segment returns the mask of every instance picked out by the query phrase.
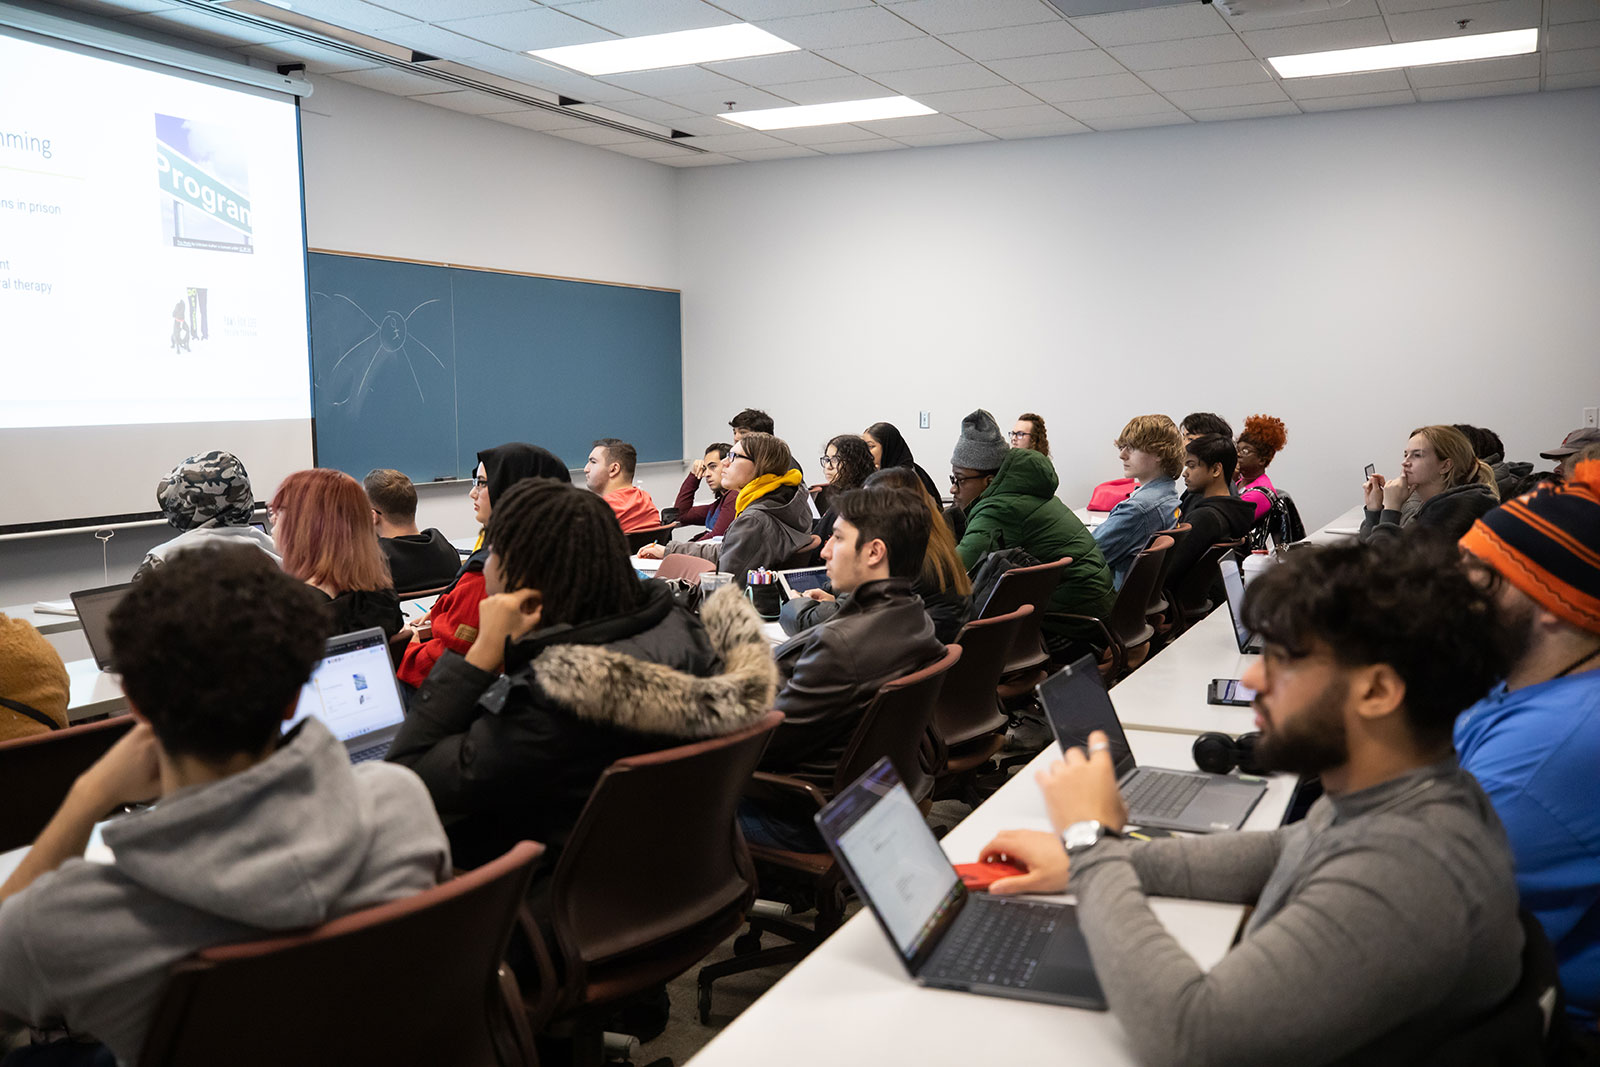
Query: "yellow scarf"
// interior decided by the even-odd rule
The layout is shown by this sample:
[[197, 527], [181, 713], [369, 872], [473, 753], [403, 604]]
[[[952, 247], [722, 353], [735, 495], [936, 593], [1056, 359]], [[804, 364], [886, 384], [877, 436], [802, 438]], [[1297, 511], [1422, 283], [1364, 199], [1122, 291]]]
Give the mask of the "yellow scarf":
[[750, 504], [783, 486], [799, 486], [802, 480], [801, 472], [797, 469], [792, 469], [782, 476], [772, 474], [762, 475], [752, 480], [739, 490], [735, 505], [735, 516], [740, 515]]

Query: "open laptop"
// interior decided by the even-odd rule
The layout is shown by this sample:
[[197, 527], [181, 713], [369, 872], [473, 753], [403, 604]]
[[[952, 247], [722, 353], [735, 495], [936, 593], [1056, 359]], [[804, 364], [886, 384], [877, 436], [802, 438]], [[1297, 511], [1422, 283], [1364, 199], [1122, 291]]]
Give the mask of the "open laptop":
[[1137, 766], [1109, 693], [1105, 689], [1093, 657], [1085, 656], [1047, 679], [1038, 688], [1038, 695], [1060, 749], [1086, 745], [1090, 732], [1101, 729], [1106, 734], [1130, 822], [1140, 826], [1199, 833], [1238, 830], [1267, 789], [1262, 779]]
[[70, 593], [71, 599], [81, 624], [92, 655], [98, 667], [103, 671], [112, 670], [111, 644], [108, 635], [110, 614], [131, 586], [131, 582], [116, 585]]
[[888, 760], [883, 758], [814, 817], [818, 828], [857, 891], [884, 928], [906, 968], [919, 984], [996, 996], [1105, 1010], [1106, 1004], [1072, 905], [969, 893]]
[[1243, 654], [1261, 653], [1263, 643], [1259, 635], [1252, 633], [1243, 622], [1244, 581], [1237, 563], [1231, 559], [1223, 559], [1219, 563], [1227, 601], [1239, 651]]
[[285, 734], [309, 715], [316, 715], [347, 748], [352, 764], [384, 758], [404, 719], [404, 708], [394, 674], [385, 633], [375, 627], [329, 638], [325, 654], [301, 692], [294, 716], [283, 725]]
[[828, 584], [827, 568], [824, 566], [777, 571], [778, 581], [784, 592], [786, 599], [793, 599], [804, 594], [807, 590], [820, 588]]

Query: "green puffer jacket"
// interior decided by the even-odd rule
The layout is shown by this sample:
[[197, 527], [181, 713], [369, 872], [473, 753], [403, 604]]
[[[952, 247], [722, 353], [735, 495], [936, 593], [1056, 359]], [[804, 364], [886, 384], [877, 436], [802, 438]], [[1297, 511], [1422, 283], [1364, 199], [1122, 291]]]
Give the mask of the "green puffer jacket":
[[[1042, 562], [1051, 562], [1066, 556], [1073, 558], [1048, 606], [1048, 611], [1108, 618], [1115, 598], [1110, 570], [1091, 533], [1055, 494], [1059, 481], [1051, 460], [1032, 450], [1013, 449], [1008, 452], [992, 482], [967, 511], [968, 525], [956, 549], [969, 572], [986, 553], [1004, 548], [1020, 548]], [[1049, 633], [1101, 642], [1098, 629], [1082, 624], [1053, 620], [1047, 616], [1042, 627]]]

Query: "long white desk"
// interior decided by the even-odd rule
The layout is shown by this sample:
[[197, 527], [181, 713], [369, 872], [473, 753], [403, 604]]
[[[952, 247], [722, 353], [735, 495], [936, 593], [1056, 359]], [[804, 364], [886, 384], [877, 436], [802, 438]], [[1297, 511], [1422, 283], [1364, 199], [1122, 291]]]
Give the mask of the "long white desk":
[[92, 658], [66, 661], [69, 684], [68, 724], [110, 714], [117, 714], [127, 710], [127, 703], [117, 675], [100, 670]]
[[[697, 1067], [774, 1067], [907, 1062], [925, 1064], [1070, 1062], [1097, 1066], [1135, 1063], [1120, 1023], [1111, 1014], [923, 988], [912, 982], [875, 919], [863, 910], [735, 1020], [691, 1061]], [[997, 831], [1016, 828], [1049, 829], [1049, 821], [1033, 773], [1058, 757], [1051, 747], [949, 833], [941, 843], [952, 862], [971, 862]], [[1152, 899], [1152, 909], [1203, 969], [1213, 967], [1228, 951], [1245, 910], [1240, 906], [1170, 899]], [[1191, 769], [1187, 737], [1130, 730], [1127, 735], [1136, 760], [1153, 765]], [[1245, 828], [1265, 829], [1277, 826], [1293, 792], [1293, 778], [1276, 777]]]
[[32, 602], [0, 609], [0, 613], [10, 618], [30, 623], [43, 635], [47, 635], [81, 629], [81, 622], [76, 615], [65, 615], [35, 611]]

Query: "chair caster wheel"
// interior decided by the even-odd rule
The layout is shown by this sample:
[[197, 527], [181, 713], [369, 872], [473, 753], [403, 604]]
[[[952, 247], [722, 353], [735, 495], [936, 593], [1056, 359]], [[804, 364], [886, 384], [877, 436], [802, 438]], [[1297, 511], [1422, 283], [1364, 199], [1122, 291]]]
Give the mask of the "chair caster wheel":
[[710, 1021], [712, 997], [712, 991], [709, 985], [699, 986], [697, 999], [699, 1020], [702, 1025], [709, 1025]]

